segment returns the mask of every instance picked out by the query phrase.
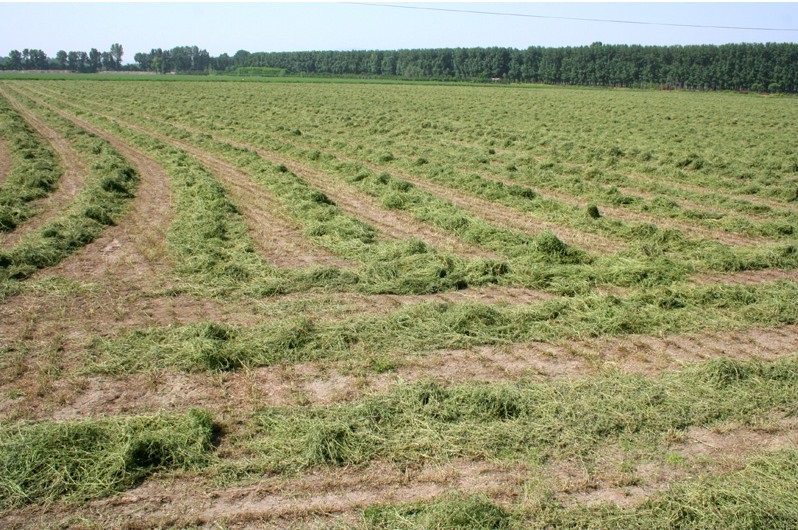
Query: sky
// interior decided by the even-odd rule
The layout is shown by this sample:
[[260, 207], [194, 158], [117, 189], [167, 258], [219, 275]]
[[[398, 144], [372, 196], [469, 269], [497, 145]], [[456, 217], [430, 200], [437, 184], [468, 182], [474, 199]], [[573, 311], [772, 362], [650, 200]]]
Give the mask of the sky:
[[[342, 50], [499, 46], [518, 48], [533, 46], [580, 46], [599, 41], [608, 44], [676, 45], [746, 42], [798, 42], [798, 2], [754, 3], [664, 3], [584, 3], [482, 2], [410, 3], [373, 1], [376, 5], [331, 2], [253, 3], [36, 3], [0, 2], [0, 56], [6, 56], [11, 49], [37, 48], [53, 58], [58, 50], [87, 51], [93, 47], [106, 52], [114, 42], [122, 44], [125, 52], [123, 62], [132, 62], [134, 53], [193, 44], [215, 56], [240, 50], [259, 51]], [[653, 23], [770, 28], [789, 28], [793, 31], [775, 31], [679, 27], [530, 17], [552, 17], [606, 19]], [[429, 8], [489, 12], [528, 16], [505, 16], [433, 10]]]

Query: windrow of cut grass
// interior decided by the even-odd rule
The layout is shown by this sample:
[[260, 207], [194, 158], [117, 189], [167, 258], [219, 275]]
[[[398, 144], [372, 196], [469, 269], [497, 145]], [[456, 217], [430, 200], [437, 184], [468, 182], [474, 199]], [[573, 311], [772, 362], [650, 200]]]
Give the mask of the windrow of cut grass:
[[289, 317], [264, 326], [240, 327], [209, 322], [182, 326], [145, 329], [112, 339], [96, 339], [91, 349], [87, 368], [92, 371], [116, 373], [173, 368], [189, 371], [238, 369], [243, 366], [260, 366], [316, 360], [422, 353], [426, 351], [535, 341], [554, 342], [591, 337], [637, 334], [666, 334], [713, 330], [730, 330], [757, 326], [770, 327], [798, 322], [798, 307], [794, 303], [798, 288], [794, 282], [779, 281], [755, 286], [727, 285], [654, 289], [635, 293], [625, 298], [593, 295], [559, 299], [516, 307], [497, 307], [486, 304], [429, 303], [413, 305], [387, 315], [366, 315], [341, 321], [323, 322], [304, 317]]
[[[323, 246], [342, 256], [354, 259], [364, 264], [359, 283], [367, 292], [423, 293], [495, 282], [507, 271], [507, 264], [486, 259], [466, 259], [441, 253], [418, 241], [385, 242], [377, 240], [375, 230], [359, 220], [346, 215], [322, 193], [312, 188], [282, 165], [269, 163], [253, 151], [214, 140], [205, 134], [194, 134], [159, 121], [155, 126], [162, 132], [180, 142], [191, 140], [205, 150], [218, 153], [232, 163], [245, 170], [291, 210], [297, 221], [305, 225], [305, 233]], [[564, 244], [551, 234], [545, 233], [535, 238], [495, 227], [474, 218], [470, 232], [481, 246], [502, 248], [513, 247], [506, 254], [522, 255], [525, 263], [578, 263], [588, 261], [588, 256]], [[461, 213], [452, 224], [445, 215], [454, 206], [439, 200], [429, 199], [435, 203], [422, 206], [426, 212], [451, 231], [461, 218]], [[413, 186], [403, 186], [409, 192]]]
[[[671, 186], [653, 187], [660, 194], [650, 199], [630, 192], [625, 193], [619, 190], [619, 186], [626, 189], [633, 184], [616, 170], [599, 165], [587, 166], [571, 166], [566, 164], [549, 162], [541, 163], [527, 156], [510, 151], [503, 153], [491, 148], [474, 147], [468, 150], [458, 146], [450, 152], [426, 153], [423, 171], [429, 173], [452, 171], [464, 174], [476, 173], [469, 178], [482, 187], [486, 186], [476, 176], [488, 181], [497, 180], [510, 186], [533, 187], [541, 194], [537, 208], [552, 212], [569, 213], [562, 201], [552, 201], [546, 192], [565, 193], [584, 204], [594, 204], [677, 221], [689, 229], [691, 225], [722, 233], [714, 238], [709, 231], [705, 237], [718, 240], [723, 233], [736, 234], [753, 238], [761, 237], [779, 240], [794, 237], [798, 213], [786, 210], [777, 211], [770, 207], [715, 197], [709, 209], [686, 206], [670, 198]], [[405, 171], [419, 172], [418, 157], [405, 152], [393, 164]], [[584, 229], [584, 216], [576, 216], [571, 226]], [[751, 212], [751, 217], [740, 215], [741, 206]], [[730, 209], [716, 207], [728, 204]], [[584, 206], [577, 211], [584, 214]], [[767, 212], [769, 218], [760, 219]], [[693, 197], [698, 194], [687, 194]]]
[[[419, 219], [451, 232], [467, 241], [491, 248], [491, 240], [507, 249], [504, 253], [517, 256], [510, 260], [509, 274], [503, 275], [500, 281], [509, 285], [522, 285], [567, 294], [589, 290], [593, 285], [610, 284], [627, 286], [660, 284], [683, 279], [693, 272], [753, 270], [772, 267], [791, 268], [797, 266], [794, 245], [782, 243], [743, 248], [731, 247], [714, 241], [689, 239], [677, 231], [644, 224], [634, 226], [628, 236], [637, 241], [617, 256], [600, 256], [593, 265], [574, 267], [568, 264], [586, 262], [586, 256], [581, 257], [551, 234], [545, 233], [538, 237], [532, 245], [512, 245], [512, 238], [498, 236], [491, 239], [491, 225], [487, 231], [479, 230], [481, 219], [475, 221], [458, 209], [451, 213], [452, 205], [417, 190], [412, 184], [386, 173], [376, 173], [359, 162], [340, 162], [332, 155], [323, 155], [319, 151], [300, 148], [290, 143], [277, 141], [271, 136], [257, 133], [247, 142], [266, 143], [276, 150], [304, 159], [305, 163], [317, 163], [328, 174], [357, 185], [361, 191], [380, 198], [385, 206], [405, 208]], [[178, 138], [197, 137], [209, 149], [220, 142], [165, 123], [162, 118], [145, 118], [146, 122]], [[625, 227], [622, 223], [605, 219], [592, 219], [581, 213], [588, 223]], [[229, 150], [242, 150], [221, 142]]]
[[[241, 132], [259, 125], [251, 116], [265, 117], [275, 130], [282, 125], [286, 134], [301, 130], [306, 141], [350, 146], [364, 154], [380, 156], [395, 146], [409, 145], [421, 157], [432, 147], [452, 142], [520, 152], [545, 162], [614, 168], [625, 174], [652, 174], [665, 181], [687, 183], [712, 191], [736, 194], [743, 200], [759, 196], [787, 205], [796, 198], [796, 157], [791, 145], [795, 130], [795, 111], [782, 100], [727, 94], [689, 94], [636, 91], [585, 91], [556, 88], [466, 87], [322, 85], [304, 91], [294, 84], [241, 85], [233, 92], [223, 83], [195, 88], [185, 85], [192, 98], [178, 98], [173, 83], [152, 83], [144, 95], [135, 83], [119, 83], [120, 90], [135, 108], [149, 109], [168, 101], [174, 118], [201, 107], [210, 111], [197, 116], [199, 126]], [[68, 92], [77, 90], [88, 100], [95, 99], [103, 84], [75, 83]], [[759, 140], [765, 135], [770, 140], [766, 146]]]
[[190, 410], [182, 414], [162, 414], [73, 421], [29, 423], [23, 422], [0, 427], [0, 510], [33, 503], [47, 503], [60, 500], [82, 501], [106, 496], [134, 487], [155, 472], [173, 469], [197, 469], [209, 462], [216, 436], [216, 428], [209, 414], [201, 410]]
[[[63, 212], [39, 229], [24, 235], [16, 245], [0, 252], [0, 278], [5, 284], [4, 290], [11, 289], [9, 281], [25, 279], [38, 270], [54, 265], [76, 250], [84, 246], [96, 238], [105, 227], [115, 224], [124, 214], [138, 184], [138, 175], [125, 159], [105, 141], [87, 132], [48, 110], [35, 108], [34, 111], [65, 137], [78, 154], [91, 162], [86, 164], [89, 174], [86, 178], [84, 187]], [[26, 105], [35, 107], [29, 99], [19, 98]]]
[[622, 508], [608, 502], [587, 506], [565, 507], [545, 492], [534, 492], [517, 505], [507, 506], [495, 502], [483, 495], [468, 495], [456, 492], [428, 501], [394, 505], [374, 505], [363, 511], [363, 523], [354, 527], [362, 530], [395, 529], [481, 529], [522, 528], [533, 529], [554, 528], [587, 530], [628, 529], [681, 529], [734, 530], [791, 528], [798, 518], [798, 476], [794, 471], [798, 464], [798, 449], [789, 448], [757, 455], [747, 460], [741, 468], [716, 475], [707, 475], [674, 483], [664, 492], [655, 493], [637, 506]]
[[11, 165], [10, 170], [0, 185], [0, 231], [7, 232], [13, 230], [18, 225], [35, 214], [35, 208], [31, 207], [30, 202], [44, 197], [55, 188], [61, 173], [55, 154], [43, 138], [39, 137], [24, 120], [9, 104], [5, 97], [0, 94], [0, 129], [3, 139], [11, 154]]
[[[178, 210], [187, 212], [187, 217], [179, 216], [172, 229], [177, 253], [181, 255], [182, 268], [193, 275], [203, 270], [209, 275], [202, 280], [205, 285], [219, 285], [226, 293], [248, 284], [245, 290], [251, 294], [264, 295], [303, 290], [313, 287], [357, 289], [369, 293], [423, 294], [497, 282], [497, 278], [506, 272], [506, 265], [486, 259], [468, 259], [440, 253], [419, 240], [399, 241], [379, 241], [375, 229], [358, 220], [344, 214], [328, 198], [279, 165], [270, 164], [251, 151], [218, 142], [212, 143], [216, 150], [247, 171], [292, 210], [296, 220], [306, 225], [305, 234], [320, 245], [346, 257], [355, 259], [363, 265], [356, 273], [328, 268], [315, 268], [307, 270], [278, 270], [253, 264], [256, 257], [244, 226], [238, 219], [234, 228], [199, 220], [211, 218], [206, 208], [212, 203], [211, 194], [228, 203], [218, 213], [233, 222], [231, 216], [240, 217], [226, 198], [222, 189], [210, 173], [184, 151], [147, 134], [123, 127], [111, 120], [91, 116], [118, 134], [128, 137], [144, 150], [151, 149], [147, 142], [159, 145], [153, 156], [170, 169], [174, 178], [182, 178], [189, 171], [192, 175], [187, 185], [194, 186], [198, 173], [203, 173], [207, 191], [185, 195], [191, 200], [201, 200], [192, 207], [178, 205]], [[220, 257], [219, 252], [236, 245], [241, 246], [242, 255]], [[184, 141], [188, 134], [184, 131], [172, 134]], [[224, 234], [236, 229], [236, 238]], [[204, 225], [205, 230], [197, 231], [199, 225]]]
[[[671, 265], [678, 269], [682, 265], [687, 266], [688, 272], [715, 271], [730, 271], [777, 267], [795, 267], [789, 258], [794, 247], [792, 239], [781, 243], [739, 248], [704, 239], [690, 239], [674, 229], [660, 229], [651, 224], [630, 224], [604, 218], [594, 219], [581, 210], [567, 207], [575, 223], [608, 233], [622, 239], [634, 242], [620, 260], [611, 260], [596, 267], [599, 271], [618, 269], [618, 261], [628, 264], [632, 260], [647, 264], [653, 256], [663, 256], [680, 265]], [[318, 150], [301, 148], [288, 141], [280, 141], [272, 135], [265, 134], [258, 129], [249, 129], [243, 124], [233, 132], [224, 131], [225, 136], [233, 135], [237, 140], [255, 144], [302, 159], [307, 163], [315, 163], [333, 177], [337, 173], [344, 181], [355, 182], [365, 192], [379, 197], [386, 207], [405, 208], [421, 220], [452, 231], [451, 220], [464, 218], [463, 212], [447, 212], [439, 202], [432, 208], [417, 207], [412, 194], [418, 193], [410, 183], [384, 172], [374, 172], [366, 164], [358, 162], [342, 162], [329, 153], [325, 155]], [[486, 186], [483, 181], [472, 185], [464, 185], [470, 193], [484, 193], [494, 201], [497, 193], [511, 206], [522, 211], [530, 209], [530, 197], [539, 197], [535, 192], [523, 186], [515, 187], [494, 183]], [[176, 121], [191, 120], [192, 112], [188, 109], [179, 116], [168, 115]], [[453, 229], [461, 238], [464, 225], [467, 233], [472, 224], [461, 223]], [[481, 238], [470, 239], [467, 234], [464, 239], [488, 247]], [[363, 175], [377, 179], [381, 186], [373, 186]], [[447, 175], [446, 182], [456, 180], [457, 175]], [[542, 285], [525, 282], [522, 284], [537, 287]], [[435, 215], [445, 210], [446, 216]], [[785, 231], [782, 222], [778, 231]], [[500, 242], [507, 247], [508, 240]]]
[[388, 390], [351, 403], [304, 407], [297, 406], [269, 407], [256, 413], [246, 428], [227, 439], [231, 448], [240, 447], [247, 460], [221, 462], [221, 467], [246, 474], [291, 473], [320, 466], [364, 466], [378, 461], [406, 467], [440, 464], [459, 458], [525, 464], [531, 466], [577, 458], [588, 464], [601, 458], [601, 449], [611, 446], [652, 459], [668, 448], [671, 441], [691, 428], [754, 423], [768, 418], [794, 415], [798, 389], [798, 359], [794, 356], [767, 363], [719, 358], [689, 366], [679, 372], [667, 372], [653, 380], [609, 370], [588, 379], [506, 383], [472, 383], [450, 386], [431, 381], [397, 385]]

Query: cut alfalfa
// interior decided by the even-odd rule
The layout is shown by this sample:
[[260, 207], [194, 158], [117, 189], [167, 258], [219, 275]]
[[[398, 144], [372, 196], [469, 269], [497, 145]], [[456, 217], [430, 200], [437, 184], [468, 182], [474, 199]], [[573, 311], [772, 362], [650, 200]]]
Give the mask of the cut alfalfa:
[[53, 501], [64, 498], [82, 500], [106, 496], [133, 487], [157, 470], [197, 468], [208, 462], [213, 446], [215, 430], [211, 416], [203, 410], [191, 410], [184, 414], [140, 416], [16, 425], [0, 428], [0, 508], [4, 509], [27, 504]]
[[309, 466], [320, 465], [342, 465], [354, 461], [358, 453], [356, 436], [351, 426], [338, 421], [326, 422], [322, 421], [310, 428], [305, 437], [305, 465]]
[[465, 496], [461, 494], [451, 494], [435, 500], [402, 505], [373, 506], [366, 509], [363, 514], [366, 529], [414, 529], [437, 530], [502, 530], [510, 527], [510, 513], [483, 495]]
[[590, 204], [589, 206], [588, 204], [586, 211], [588, 216], [592, 219], [598, 219], [602, 217], [602, 216], [596, 204]]

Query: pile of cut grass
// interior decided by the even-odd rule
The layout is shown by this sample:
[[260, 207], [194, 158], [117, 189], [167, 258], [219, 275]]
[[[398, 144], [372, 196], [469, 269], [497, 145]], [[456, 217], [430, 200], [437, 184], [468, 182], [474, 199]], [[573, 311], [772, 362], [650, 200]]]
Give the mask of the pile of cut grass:
[[512, 519], [510, 513], [484, 496], [469, 496], [454, 494], [449, 494], [431, 501], [391, 506], [378, 505], [370, 507], [363, 512], [363, 526], [369, 530], [403, 530], [500, 530], [512, 528]]
[[81, 501], [106, 496], [133, 487], [156, 471], [171, 469], [195, 469], [207, 463], [213, 446], [215, 429], [211, 417], [202, 410], [191, 410], [183, 414], [140, 416], [58, 422], [24, 423], [0, 427], [0, 510], [32, 503], [50, 502], [62, 499]]
[[6, 99], [0, 95], [0, 130], [11, 151], [13, 163], [11, 170], [0, 188], [0, 231], [11, 231], [35, 213], [28, 203], [46, 196], [54, 189], [61, 175], [56, 156], [43, 139], [36, 134], [18, 113], [13, 110]]

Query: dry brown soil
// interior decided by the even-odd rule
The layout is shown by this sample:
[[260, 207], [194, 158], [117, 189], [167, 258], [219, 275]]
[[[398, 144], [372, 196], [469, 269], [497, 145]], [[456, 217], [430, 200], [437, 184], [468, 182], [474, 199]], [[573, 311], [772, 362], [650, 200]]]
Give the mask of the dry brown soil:
[[10, 172], [12, 168], [13, 163], [11, 153], [9, 149], [6, 141], [2, 138], [0, 138], [0, 184], [1, 186], [7, 176]]

